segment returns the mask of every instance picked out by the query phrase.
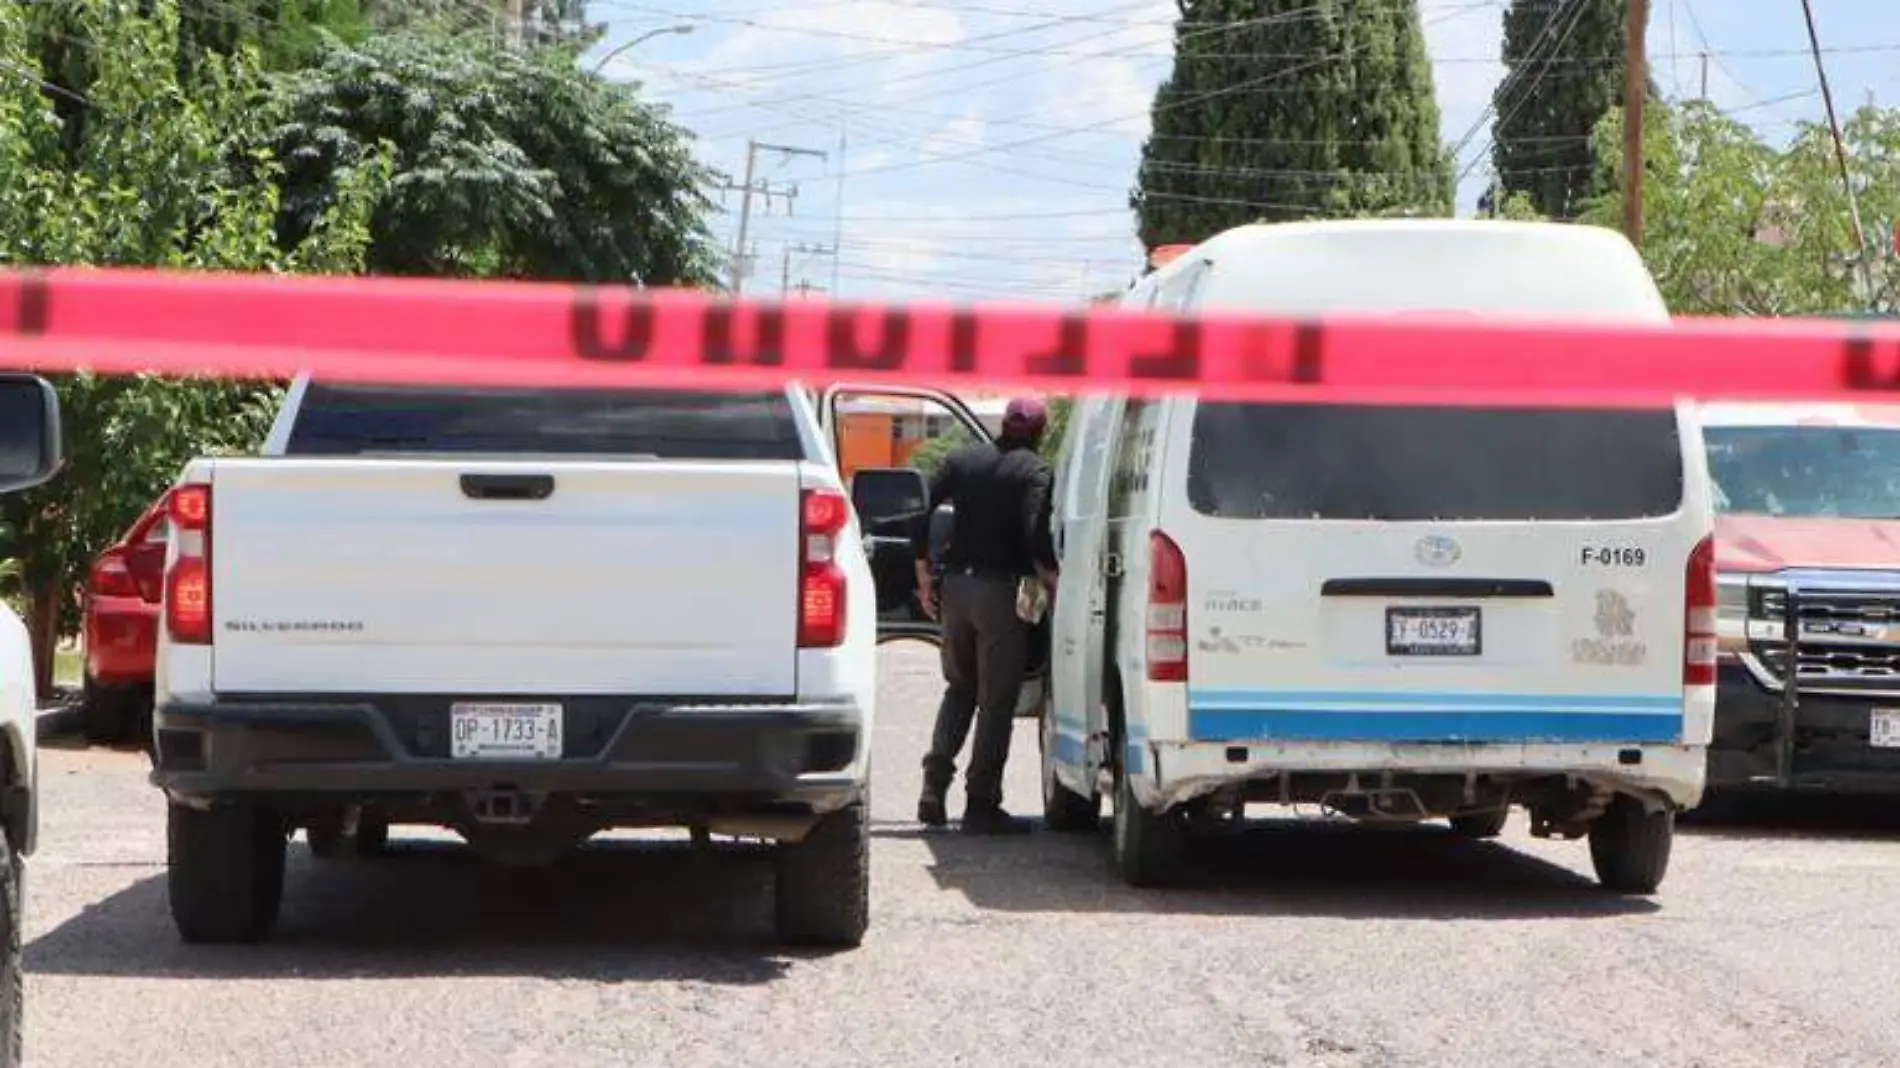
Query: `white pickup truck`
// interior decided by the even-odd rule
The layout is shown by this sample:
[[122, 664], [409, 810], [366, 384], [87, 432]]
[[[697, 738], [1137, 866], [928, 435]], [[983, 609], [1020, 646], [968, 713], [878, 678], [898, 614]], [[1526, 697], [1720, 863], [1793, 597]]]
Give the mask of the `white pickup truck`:
[[[24, 1006], [22, 944], [24, 859], [35, 850], [37, 835], [37, 691], [30, 640], [25, 626], [4, 602], [0, 600], [0, 1068], [14, 1068], [22, 1062]], [[0, 374], [0, 496], [29, 489], [49, 481], [62, 465], [62, 441], [57, 394], [45, 380], [28, 374]]]
[[296, 382], [259, 458], [193, 460], [174, 489], [156, 684], [154, 782], [168, 794], [170, 908], [185, 941], [255, 941], [268, 936], [279, 908], [287, 837], [303, 828], [313, 854], [379, 851], [393, 823], [450, 827], [482, 854], [505, 863], [544, 864], [606, 828], [667, 826], [777, 841], [776, 925], [782, 941], [855, 946], [868, 926], [868, 784], [876, 689], [877, 598], [863, 540], [813, 397], [798, 387], [754, 393], [364, 386]]

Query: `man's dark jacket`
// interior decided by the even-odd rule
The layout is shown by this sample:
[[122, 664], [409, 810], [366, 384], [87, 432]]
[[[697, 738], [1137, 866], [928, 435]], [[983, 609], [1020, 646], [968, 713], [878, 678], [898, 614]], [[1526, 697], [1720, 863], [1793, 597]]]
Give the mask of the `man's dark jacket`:
[[929, 557], [929, 518], [946, 500], [954, 504], [954, 524], [941, 564], [948, 571], [972, 570], [998, 577], [1014, 578], [1034, 574], [1037, 564], [1053, 572], [1058, 567], [1051, 534], [1052, 472], [1048, 463], [1032, 447], [1005, 439], [995, 444], [979, 442], [949, 453], [930, 480], [926, 511], [913, 528], [912, 541], [917, 560]]

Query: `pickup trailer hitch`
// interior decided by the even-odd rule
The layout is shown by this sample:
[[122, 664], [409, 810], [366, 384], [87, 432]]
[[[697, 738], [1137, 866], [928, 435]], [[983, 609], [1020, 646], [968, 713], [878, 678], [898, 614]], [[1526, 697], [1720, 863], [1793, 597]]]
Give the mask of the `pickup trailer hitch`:
[[531, 822], [540, 806], [538, 795], [507, 787], [484, 790], [469, 791], [468, 801], [471, 812], [476, 821], [486, 824], [526, 824]]

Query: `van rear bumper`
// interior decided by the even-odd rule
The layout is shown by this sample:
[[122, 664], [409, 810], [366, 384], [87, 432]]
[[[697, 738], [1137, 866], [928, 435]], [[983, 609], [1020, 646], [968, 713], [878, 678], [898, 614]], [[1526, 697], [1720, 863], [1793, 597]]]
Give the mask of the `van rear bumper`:
[[1381, 775], [1477, 776], [1492, 779], [1532, 779], [1571, 776], [1622, 791], [1659, 794], [1679, 809], [1691, 809], [1701, 802], [1707, 771], [1707, 750], [1700, 746], [1665, 744], [1438, 743], [1290, 742], [1274, 740], [1233, 740], [1217, 742], [1149, 741], [1141, 747], [1147, 774], [1134, 777], [1136, 793], [1145, 806], [1170, 806], [1232, 785], [1279, 776], [1310, 773], [1360, 774], [1365, 786], [1374, 786]]
[[409, 695], [353, 696], [342, 698], [267, 698], [160, 704], [155, 713], [156, 759], [151, 781], [178, 799], [262, 794], [353, 803], [506, 787], [606, 799], [666, 801], [682, 809], [796, 808], [820, 813], [841, 807], [859, 796], [865, 745], [860, 712], [853, 704], [698, 699], [674, 702], [608, 697], [545, 698], [564, 704], [564, 753], [560, 759], [494, 761], [457, 759], [450, 756], [448, 698]]

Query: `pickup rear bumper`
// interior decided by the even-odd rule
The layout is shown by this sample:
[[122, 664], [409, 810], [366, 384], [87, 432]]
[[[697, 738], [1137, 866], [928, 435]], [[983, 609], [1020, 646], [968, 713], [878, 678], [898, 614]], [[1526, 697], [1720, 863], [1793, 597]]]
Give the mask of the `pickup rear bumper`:
[[563, 755], [559, 760], [457, 760], [450, 755], [450, 697], [420, 695], [325, 697], [307, 699], [221, 697], [216, 703], [163, 703], [155, 711], [156, 750], [152, 782], [178, 799], [267, 794], [280, 803], [422, 802], [439, 795], [495, 790], [550, 793], [590, 799], [611, 807], [635, 806], [677, 813], [824, 812], [849, 804], [861, 791], [862, 718], [849, 703], [663, 701], [609, 697], [549, 698], [564, 705]]
[[1741, 664], [1723, 664], [1720, 670], [1714, 733], [1709, 751], [1708, 788], [1725, 792], [1762, 791], [1835, 792], [1845, 794], [1900, 794], [1900, 749], [1871, 747], [1869, 736], [1872, 709], [1884, 707], [1900, 708], [1900, 700], [1882, 697], [1798, 692], [1790, 723], [1784, 725], [1783, 694], [1763, 688]]

